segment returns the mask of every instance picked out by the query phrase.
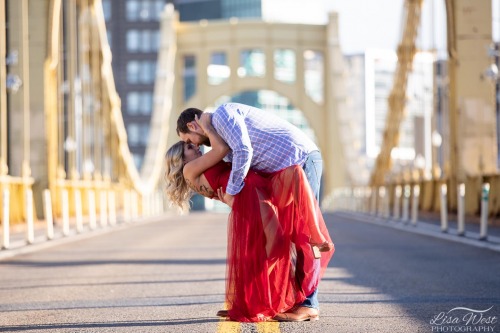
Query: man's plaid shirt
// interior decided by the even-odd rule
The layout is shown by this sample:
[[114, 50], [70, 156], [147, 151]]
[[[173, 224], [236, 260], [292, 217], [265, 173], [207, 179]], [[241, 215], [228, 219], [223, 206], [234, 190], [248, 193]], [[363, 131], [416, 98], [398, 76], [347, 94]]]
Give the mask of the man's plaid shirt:
[[235, 103], [229, 103], [219, 106], [214, 112], [212, 118], [212, 124], [221, 137], [227, 142], [232, 151], [223, 159], [232, 162], [232, 169], [226, 190], [228, 194], [234, 195], [240, 192], [244, 185], [244, 179], [250, 167], [254, 169], [266, 172], [272, 172], [280, 170], [292, 165], [303, 165], [309, 153], [318, 149], [316, 145], [300, 130], [286, 121], [262, 110], [247, 105]]

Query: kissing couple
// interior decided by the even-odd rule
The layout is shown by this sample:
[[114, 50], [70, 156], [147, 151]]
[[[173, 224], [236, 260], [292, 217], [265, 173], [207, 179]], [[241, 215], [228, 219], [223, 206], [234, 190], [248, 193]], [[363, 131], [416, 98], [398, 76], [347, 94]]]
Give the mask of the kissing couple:
[[[195, 108], [188, 108], [181, 113], [177, 121], [177, 133], [181, 140], [169, 148], [165, 157], [165, 173], [166, 195], [171, 202], [184, 210], [188, 207], [190, 196], [195, 193], [226, 203], [231, 209], [228, 220], [228, 242], [225, 299], [226, 309], [217, 312], [218, 316], [241, 322], [276, 321], [302, 321], [319, 319], [318, 285], [334, 252], [334, 247], [318, 204], [322, 171], [322, 156], [316, 144], [297, 128], [289, 123], [260, 109], [239, 103], [229, 103], [219, 106], [212, 114]], [[202, 145], [211, 146], [211, 150], [204, 154], [198, 148]]]

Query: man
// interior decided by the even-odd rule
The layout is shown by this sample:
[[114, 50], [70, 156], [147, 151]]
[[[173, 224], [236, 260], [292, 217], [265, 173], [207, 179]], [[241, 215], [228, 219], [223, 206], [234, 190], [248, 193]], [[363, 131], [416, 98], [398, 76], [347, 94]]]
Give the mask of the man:
[[[322, 158], [318, 148], [303, 132], [286, 121], [256, 108], [247, 105], [235, 103], [227, 103], [218, 107], [212, 114], [212, 124], [216, 131], [227, 143], [232, 150], [224, 159], [232, 162], [232, 169], [225, 194], [221, 200], [231, 206], [235, 196], [240, 192], [244, 185], [244, 179], [250, 168], [266, 172], [274, 172], [293, 165], [302, 165], [315, 196], [319, 201], [320, 182], [322, 171]], [[208, 138], [196, 121], [195, 117], [201, 117], [203, 112], [195, 108], [190, 108], [183, 111], [177, 121], [177, 133], [184, 142], [198, 145], [210, 145]], [[317, 297], [317, 289], [300, 305], [288, 313], [275, 319], [286, 321], [298, 321], [319, 319], [319, 305]], [[300, 270], [303, 254], [297, 252], [297, 276], [300, 280]], [[227, 312], [223, 310], [218, 312], [218, 316], [227, 316]]]

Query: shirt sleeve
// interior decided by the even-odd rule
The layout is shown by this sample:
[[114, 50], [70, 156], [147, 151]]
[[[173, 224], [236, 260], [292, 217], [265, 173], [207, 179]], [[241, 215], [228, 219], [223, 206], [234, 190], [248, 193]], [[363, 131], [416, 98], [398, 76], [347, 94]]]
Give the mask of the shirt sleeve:
[[252, 148], [246, 125], [242, 116], [235, 112], [229, 112], [225, 107], [221, 107], [216, 110], [213, 116], [212, 122], [215, 129], [231, 148], [233, 157], [232, 161], [232, 168], [226, 190], [227, 193], [234, 196], [240, 192], [244, 185], [244, 179], [249, 171], [253, 154], [253, 148]]

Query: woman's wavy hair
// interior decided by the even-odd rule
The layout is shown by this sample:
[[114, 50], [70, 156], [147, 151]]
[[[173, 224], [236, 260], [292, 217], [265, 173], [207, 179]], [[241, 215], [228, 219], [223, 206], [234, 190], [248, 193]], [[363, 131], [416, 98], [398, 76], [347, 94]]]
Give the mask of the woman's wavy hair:
[[165, 156], [165, 173], [164, 177], [165, 185], [165, 192], [167, 197], [171, 202], [173, 204], [177, 205], [182, 211], [186, 211], [189, 206], [189, 200], [192, 195], [192, 191], [189, 187], [183, 175], [184, 159], [184, 141], [179, 141], [168, 149]]

